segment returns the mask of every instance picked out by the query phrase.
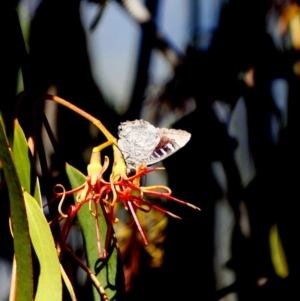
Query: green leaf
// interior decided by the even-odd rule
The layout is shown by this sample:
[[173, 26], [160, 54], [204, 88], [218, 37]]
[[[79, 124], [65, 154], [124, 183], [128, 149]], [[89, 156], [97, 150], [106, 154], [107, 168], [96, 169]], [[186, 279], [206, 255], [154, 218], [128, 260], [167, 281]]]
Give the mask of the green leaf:
[[77, 301], [73, 286], [72, 285], [69, 278], [68, 277], [62, 265], [60, 265], [61, 271], [62, 276], [67, 289], [70, 295], [72, 301]]
[[[84, 204], [79, 211], [77, 215], [83, 236], [88, 264], [89, 267], [97, 277], [101, 284], [104, 288], [109, 299], [117, 300], [122, 297], [124, 289], [123, 272], [121, 267], [117, 249], [112, 240], [109, 250], [109, 255], [106, 261], [101, 261], [99, 258], [99, 254], [97, 246], [97, 241], [95, 217], [89, 212], [88, 204]], [[86, 181], [86, 177], [73, 167], [66, 163], [66, 171], [72, 188], [76, 188]], [[104, 246], [107, 228], [107, 223], [101, 207], [99, 205], [99, 227], [102, 247]], [[99, 292], [93, 287], [94, 299], [99, 301]]]
[[32, 258], [28, 224], [22, 189], [20, 181], [13, 161], [10, 147], [8, 143], [8, 140], [5, 134], [2, 119], [0, 119], [0, 158], [7, 184], [10, 202], [11, 214], [11, 222], [14, 238], [14, 249], [17, 266], [16, 289], [16, 301], [33, 301], [33, 279]]
[[29, 230], [32, 243], [40, 265], [40, 271], [35, 298], [35, 301], [58, 301], [62, 300], [62, 283], [61, 278], [60, 265], [57, 252], [51, 231], [42, 210], [38, 205], [35, 199], [30, 194], [25, 191], [24, 196], [29, 226]]
[[282, 278], [286, 278], [289, 274], [289, 269], [283, 246], [281, 241], [277, 226], [275, 223], [270, 229], [270, 233], [269, 238], [271, 257], [274, 268], [275, 271], [278, 276]]
[[22, 187], [34, 197], [39, 203], [41, 208], [41, 197], [39, 183], [36, 174], [31, 154], [30, 150], [28, 146], [26, 138], [22, 129], [17, 119], [15, 119], [14, 124], [13, 149], [13, 155], [15, 164], [21, 183]]

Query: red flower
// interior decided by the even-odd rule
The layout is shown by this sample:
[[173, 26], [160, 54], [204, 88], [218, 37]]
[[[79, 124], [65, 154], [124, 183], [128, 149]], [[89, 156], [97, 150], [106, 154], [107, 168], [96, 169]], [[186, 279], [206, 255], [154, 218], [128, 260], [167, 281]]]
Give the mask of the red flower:
[[[65, 240], [68, 234], [69, 230], [74, 218], [83, 204], [89, 203], [89, 210], [94, 217], [98, 217], [98, 208], [97, 204], [100, 204], [104, 210], [108, 224], [108, 229], [106, 235], [106, 241], [103, 251], [100, 242], [100, 234], [99, 230], [98, 219], [96, 218], [97, 244], [100, 258], [106, 258], [108, 245], [112, 232], [112, 224], [118, 222], [114, 215], [116, 205], [122, 203], [125, 209], [130, 212], [134, 222], [143, 239], [144, 244], [148, 245], [147, 239], [136, 215], [137, 210], [148, 212], [153, 209], [169, 215], [180, 220], [180, 217], [156, 205], [145, 199], [145, 196], [153, 196], [170, 200], [193, 208], [200, 211], [198, 207], [173, 197], [170, 188], [163, 186], [140, 186], [141, 177], [151, 172], [160, 170], [163, 168], [149, 168], [144, 164], [140, 164], [134, 175], [129, 177], [126, 174], [126, 165], [121, 153], [117, 147], [114, 147], [114, 163], [109, 182], [104, 180], [103, 176], [109, 165], [109, 160], [106, 156], [103, 167], [100, 163], [100, 152], [93, 152], [91, 161], [88, 167], [88, 175], [84, 184], [77, 188], [67, 192], [61, 184], [55, 186], [62, 188], [64, 192], [56, 192], [56, 196], [61, 198], [58, 209], [62, 217], [68, 218], [62, 230], [63, 239]], [[76, 199], [77, 203], [69, 207], [68, 214], [64, 214], [61, 209], [65, 195], [77, 193]]]

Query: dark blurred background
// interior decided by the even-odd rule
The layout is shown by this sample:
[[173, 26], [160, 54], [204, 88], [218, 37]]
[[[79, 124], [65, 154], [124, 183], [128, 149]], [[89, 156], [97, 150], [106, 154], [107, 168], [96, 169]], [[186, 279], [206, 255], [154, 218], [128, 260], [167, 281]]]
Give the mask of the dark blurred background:
[[[165, 177], [159, 179], [170, 186], [174, 196], [201, 207], [201, 213], [169, 202], [163, 205], [182, 217], [182, 221], [168, 219], [167, 226], [159, 229], [159, 224], [165, 217], [153, 215], [159, 238], [153, 242], [156, 253], [144, 247], [138, 239], [128, 239], [124, 258], [128, 285], [127, 300], [220, 300], [224, 301], [297, 300], [300, 275], [300, 255], [298, 211], [299, 192], [298, 188], [299, 156], [297, 108], [300, 97], [300, 5], [298, 1], [278, 0], [144, 0], [93, 0], [3, 1], [1, 27], [1, 91], [0, 110], [11, 135], [13, 110], [17, 94], [23, 90], [55, 94], [68, 100], [99, 119], [115, 136], [120, 121], [143, 118], [158, 127], [172, 127], [186, 130], [193, 134], [190, 142], [181, 150], [163, 162], [166, 169]], [[46, 102], [45, 109], [60, 147], [60, 158], [50, 146], [47, 153], [53, 176], [57, 173], [61, 157], [85, 173], [92, 147], [103, 141], [103, 136], [80, 117], [64, 108]], [[9, 243], [0, 253], [0, 300], [7, 300], [7, 294], [12, 247]], [[0, 218], [1, 228], [6, 233], [7, 221]], [[133, 262], [138, 263], [137, 268], [131, 268]], [[158, 181], [149, 177], [145, 181]], [[8, 209], [3, 207], [4, 217]], [[4, 235], [3, 240], [10, 239]]]

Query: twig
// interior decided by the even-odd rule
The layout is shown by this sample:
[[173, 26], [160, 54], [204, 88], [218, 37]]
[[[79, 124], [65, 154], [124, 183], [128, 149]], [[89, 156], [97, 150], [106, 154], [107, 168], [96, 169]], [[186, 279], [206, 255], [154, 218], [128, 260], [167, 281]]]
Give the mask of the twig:
[[92, 281], [94, 285], [97, 289], [102, 297], [104, 301], [109, 301], [109, 299], [104, 288], [97, 277], [96, 276], [78, 257], [74, 254], [72, 250], [65, 246], [64, 249], [72, 258], [88, 275]]

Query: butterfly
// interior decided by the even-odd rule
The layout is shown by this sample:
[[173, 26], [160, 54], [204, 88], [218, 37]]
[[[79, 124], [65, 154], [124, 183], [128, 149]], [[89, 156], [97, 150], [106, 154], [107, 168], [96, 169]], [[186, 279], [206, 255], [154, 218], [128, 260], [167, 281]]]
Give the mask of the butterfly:
[[191, 139], [191, 134], [183, 130], [161, 128], [157, 128], [145, 120], [135, 120], [133, 121], [127, 121], [121, 123], [118, 129], [118, 147], [122, 153], [128, 170], [136, 170], [138, 166], [142, 163], [146, 164], [148, 166], [161, 161], [174, 153], [185, 145]]

